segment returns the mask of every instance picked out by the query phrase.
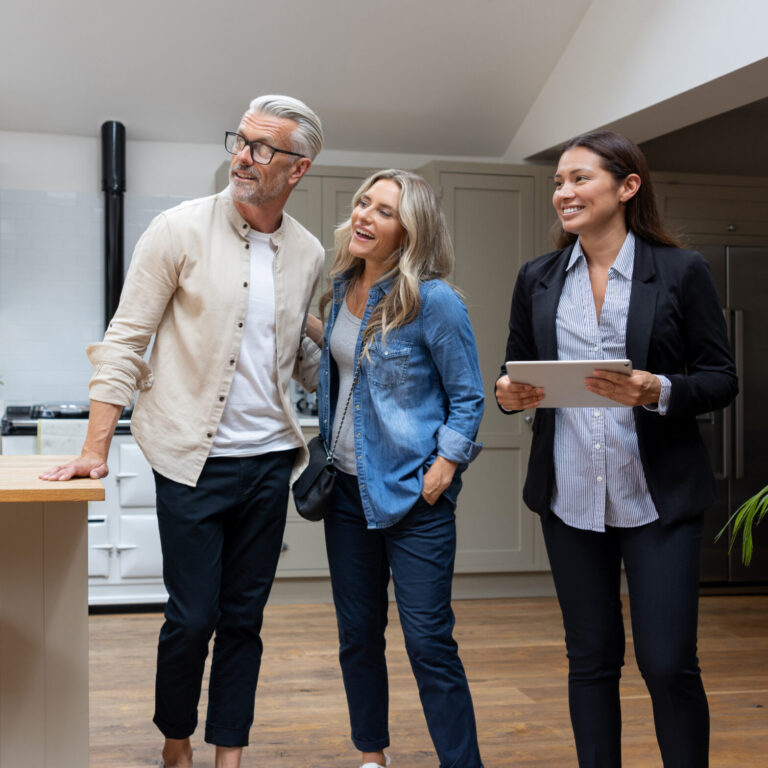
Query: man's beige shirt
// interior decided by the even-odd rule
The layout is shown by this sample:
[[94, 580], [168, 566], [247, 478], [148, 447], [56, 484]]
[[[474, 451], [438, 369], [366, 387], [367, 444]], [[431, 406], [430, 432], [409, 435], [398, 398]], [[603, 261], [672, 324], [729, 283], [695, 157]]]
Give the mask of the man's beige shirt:
[[[131, 404], [136, 388], [140, 391], [131, 422], [132, 434], [155, 471], [178, 482], [194, 487], [207, 458], [225, 405], [240, 350], [249, 294], [250, 260], [247, 225], [226, 190], [216, 195], [186, 202], [157, 216], [138, 242], [125, 281], [119, 305], [102, 342], [89, 345], [87, 352], [95, 370], [90, 385], [90, 399], [125, 406]], [[302, 445], [293, 469], [292, 482], [307, 463], [307, 450], [290, 397], [290, 380], [295, 373], [306, 388], [314, 391], [319, 354], [316, 347], [301, 334], [305, 313], [322, 271], [324, 251], [319, 241], [285, 212], [280, 227], [270, 238], [275, 251], [274, 268], [276, 356], [274, 361], [281, 404]], [[143, 359], [153, 333], [155, 340], [148, 363]]]

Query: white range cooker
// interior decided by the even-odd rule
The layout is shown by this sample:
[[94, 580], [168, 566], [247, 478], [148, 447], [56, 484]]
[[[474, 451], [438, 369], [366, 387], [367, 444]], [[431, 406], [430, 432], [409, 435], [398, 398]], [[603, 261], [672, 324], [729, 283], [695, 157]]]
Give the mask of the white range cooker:
[[[108, 457], [109, 475], [103, 480], [106, 493], [105, 501], [88, 503], [88, 551], [89, 605], [104, 605], [163, 603], [168, 599], [162, 580], [162, 559], [155, 505], [155, 490], [152, 470], [130, 433], [130, 412], [126, 409], [118, 424]], [[38, 424], [40, 419], [88, 419], [88, 404], [69, 405], [8, 406], [2, 420], [2, 454], [38, 454]]]

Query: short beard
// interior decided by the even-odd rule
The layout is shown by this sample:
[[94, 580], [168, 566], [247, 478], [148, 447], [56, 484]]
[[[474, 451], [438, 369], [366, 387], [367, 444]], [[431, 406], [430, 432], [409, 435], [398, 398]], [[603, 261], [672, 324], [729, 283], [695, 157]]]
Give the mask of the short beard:
[[[267, 186], [262, 178], [257, 178], [252, 172], [250, 166], [235, 166], [230, 169], [230, 189], [233, 200], [240, 203], [255, 206], [261, 206], [282, 195], [285, 189], [290, 170], [290, 166], [282, 173], [274, 178]], [[253, 185], [242, 185], [234, 176], [235, 171], [251, 176], [256, 179], [257, 183]]]

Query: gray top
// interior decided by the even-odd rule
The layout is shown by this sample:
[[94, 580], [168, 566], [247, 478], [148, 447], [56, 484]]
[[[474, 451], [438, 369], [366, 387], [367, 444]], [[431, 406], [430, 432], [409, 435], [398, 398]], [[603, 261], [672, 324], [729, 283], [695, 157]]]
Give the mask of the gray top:
[[[356, 365], [355, 350], [362, 319], [357, 317], [347, 308], [346, 297], [342, 303], [330, 336], [330, 352], [338, 368], [339, 376], [339, 386], [331, 438], [330, 449], [336, 440], [340, 423], [352, 384]], [[353, 430], [353, 419], [350, 407], [344, 420], [334, 454], [336, 464], [343, 472], [357, 476]]]

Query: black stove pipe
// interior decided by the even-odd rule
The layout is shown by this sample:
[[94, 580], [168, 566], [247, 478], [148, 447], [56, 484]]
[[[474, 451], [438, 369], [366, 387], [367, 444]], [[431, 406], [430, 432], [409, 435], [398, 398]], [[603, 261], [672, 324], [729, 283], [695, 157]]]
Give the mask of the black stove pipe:
[[105, 250], [105, 327], [108, 325], [118, 306], [123, 283], [124, 263], [124, 228], [123, 195], [125, 188], [125, 126], [117, 121], [106, 121], [101, 127], [102, 163], [102, 188], [104, 192]]

